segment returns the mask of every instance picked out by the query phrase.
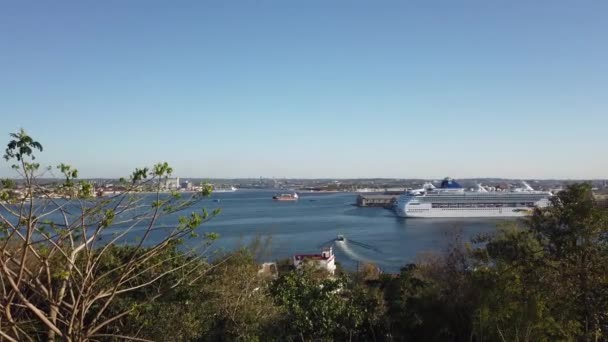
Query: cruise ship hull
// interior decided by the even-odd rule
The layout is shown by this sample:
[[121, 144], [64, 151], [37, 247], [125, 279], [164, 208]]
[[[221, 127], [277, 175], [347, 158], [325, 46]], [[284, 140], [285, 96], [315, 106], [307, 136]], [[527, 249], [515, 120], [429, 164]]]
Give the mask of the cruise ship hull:
[[448, 208], [444, 209], [432, 208], [427, 210], [419, 209], [404, 211], [403, 208], [396, 208], [396, 212], [398, 216], [406, 218], [494, 218], [521, 217], [530, 215], [534, 209], [504, 208], [457, 209], [452, 209]]

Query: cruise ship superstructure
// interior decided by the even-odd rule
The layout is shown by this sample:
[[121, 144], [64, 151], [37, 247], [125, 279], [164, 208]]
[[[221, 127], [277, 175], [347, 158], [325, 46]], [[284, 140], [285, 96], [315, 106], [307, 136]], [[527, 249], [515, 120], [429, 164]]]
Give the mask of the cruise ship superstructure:
[[523, 181], [524, 187], [507, 191], [488, 191], [480, 185], [476, 191], [467, 191], [451, 178], [447, 178], [442, 181], [440, 188], [436, 188], [429, 182], [421, 189], [407, 191], [404, 195], [399, 197], [395, 204], [395, 212], [399, 217], [427, 218], [485, 217], [514, 217], [530, 215], [536, 207], [545, 207], [549, 205], [550, 192], [536, 191]]

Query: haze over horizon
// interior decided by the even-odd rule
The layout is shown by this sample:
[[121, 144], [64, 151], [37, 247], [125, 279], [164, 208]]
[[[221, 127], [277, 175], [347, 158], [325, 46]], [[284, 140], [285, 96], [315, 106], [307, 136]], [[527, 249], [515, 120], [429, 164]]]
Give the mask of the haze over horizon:
[[[534, 3], [473, 1], [401, 2], [308, 1], [299, 3], [272, 1], [212, 2], [187, 1], [176, 3], [137, 0], [93, 2], [59, 1], [49, 3], [5, 2], [0, 5], [0, 145], [7, 143], [9, 133], [24, 128], [46, 148], [38, 160], [42, 165], [66, 162], [78, 168], [83, 178], [116, 178], [129, 175], [134, 168], [168, 160], [178, 177], [225, 178], [422, 178], [426, 179], [495, 177], [515, 179], [608, 179], [608, 140], [605, 136], [608, 125], [608, 20], [608, 1]], [[6, 162], [0, 168], [0, 177], [13, 176]]]

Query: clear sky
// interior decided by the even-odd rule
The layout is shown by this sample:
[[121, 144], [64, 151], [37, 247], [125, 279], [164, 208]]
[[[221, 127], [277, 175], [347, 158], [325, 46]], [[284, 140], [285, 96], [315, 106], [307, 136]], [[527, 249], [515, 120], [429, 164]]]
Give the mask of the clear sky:
[[[84, 177], [115, 177], [128, 175], [133, 168], [167, 160], [181, 177], [423, 177], [427, 178], [492, 176], [516, 178], [608, 178], [608, 1], [342, 1], [338, 0], [214, 1], [6, 1], [0, 2], [0, 135], [8, 139], [8, 133], [23, 127], [45, 146], [42, 163], [66, 162], [78, 167]], [[0, 176], [9, 175], [8, 166], [2, 161]]]

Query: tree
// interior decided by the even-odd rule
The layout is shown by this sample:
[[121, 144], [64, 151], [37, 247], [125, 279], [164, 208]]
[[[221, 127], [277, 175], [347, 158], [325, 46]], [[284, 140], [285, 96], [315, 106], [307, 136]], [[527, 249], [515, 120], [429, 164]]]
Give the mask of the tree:
[[549, 311], [552, 298], [543, 280], [546, 272], [544, 265], [546, 256], [539, 242], [530, 230], [523, 229], [515, 224], [500, 226], [496, 235], [476, 238], [475, 242], [484, 244], [483, 247], [473, 250], [472, 255], [475, 260], [471, 275], [473, 287], [478, 291], [480, 297], [473, 325], [475, 335], [479, 341], [543, 341], [562, 340], [567, 337], [562, 332], [564, 327], [560, 327]]
[[[360, 322], [356, 322], [357, 324], [355, 332], [358, 340], [369, 341], [382, 341], [387, 333], [389, 327], [386, 319], [387, 309], [383, 291], [380, 285], [380, 279], [364, 279], [370, 276], [370, 273], [364, 273], [363, 275], [355, 274], [355, 281], [351, 283], [348, 289], [348, 302], [351, 309], [360, 314]], [[372, 275], [374, 268], [370, 268], [366, 271], [372, 271]]]
[[[16, 191], [10, 182], [3, 182], [0, 191], [0, 279], [1, 298], [0, 307], [0, 336], [9, 341], [62, 339], [72, 341], [106, 338], [133, 338], [137, 336], [119, 336], [110, 327], [119, 325], [137, 312], [138, 306], [134, 305], [115, 310], [119, 301], [127, 295], [138, 293], [143, 301], [150, 302], [190, 280], [195, 273], [201, 278], [208, 269], [201, 260], [210, 241], [216, 238], [216, 234], [208, 234], [190, 249], [175, 253], [176, 249], [184, 239], [197, 237], [199, 227], [220, 212], [209, 213], [204, 210], [190, 211], [199, 200], [210, 193], [211, 187], [206, 185], [201, 192], [184, 198], [178, 193], [161, 193], [161, 182], [172, 174], [172, 168], [166, 163], [158, 163], [152, 168], [137, 169], [131, 176], [131, 182], [124, 193], [108, 198], [92, 198], [92, 184], [77, 180], [78, 171], [67, 164], [58, 165], [65, 180], [53, 189], [40, 183], [39, 179], [52, 171], [35, 162], [37, 152], [42, 152], [43, 147], [23, 130], [11, 135], [4, 157], [21, 179], [21, 188]], [[155, 194], [146, 196], [133, 194], [134, 190], [140, 183], [155, 187]], [[128, 242], [130, 246], [118, 249], [119, 245]]]
[[543, 210], [537, 210], [526, 224], [541, 244], [546, 257], [545, 264], [547, 271], [547, 284], [554, 295], [554, 314], [568, 317], [572, 319], [560, 323], [568, 325], [578, 325], [577, 336], [589, 341], [595, 341], [608, 338], [608, 255], [608, 213], [597, 205], [590, 185], [585, 183], [572, 185], [551, 199], [551, 206]]
[[277, 322], [281, 322], [282, 310], [272, 300], [268, 295], [268, 288], [272, 278], [259, 273], [260, 267], [255, 261], [253, 249], [243, 248], [224, 257], [208, 274], [201, 286], [199, 304], [206, 306], [211, 325], [204, 339], [208, 341], [228, 340], [251, 341], [265, 341], [280, 333], [275, 327]]
[[482, 296], [475, 323], [477, 337], [489, 339], [535, 341], [574, 340], [596, 341], [606, 339], [608, 330], [608, 212], [597, 207], [589, 184], [574, 184], [552, 198], [550, 207], [536, 209], [532, 216], [522, 221], [523, 226], [502, 227], [496, 235], [477, 240], [483, 245], [472, 253], [476, 262], [472, 274], [474, 286]]
[[356, 335], [363, 318], [362, 312], [353, 304], [348, 295], [342, 293], [345, 289], [345, 279], [332, 279], [328, 277], [321, 278], [314, 268], [305, 268], [301, 270], [290, 272], [281, 276], [271, 287], [270, 294], [278, 305], [282, 306], [286, 313], [285, 329], [289, 339], [298, 339], [302, 341], [315, 340], [348, 340]]

